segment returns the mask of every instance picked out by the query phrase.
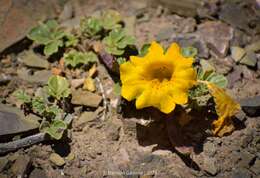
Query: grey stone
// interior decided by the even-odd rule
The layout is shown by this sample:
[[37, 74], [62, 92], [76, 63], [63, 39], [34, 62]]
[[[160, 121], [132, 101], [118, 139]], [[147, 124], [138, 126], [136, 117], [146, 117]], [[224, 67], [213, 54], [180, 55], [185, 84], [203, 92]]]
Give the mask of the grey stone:
[[207, 60], [203, 59], [200, 59], [200, 64], [203, 70], [206, 71], [215, 71], [216, 70], [214, 66]]
[[80, 117], [76, 120], [76, 125], [77, 127], [81, 127], [85, 125], [87, 122], [91, 122], [91, 121], [95, 120], [97, 115], [96, 116], [95, 112], [87, 111], [89, 112], [83, 112]]
[[249, 28], [247, 24], [249, 23], [251, 17], [248, 16], [245, 11], [242, 7], [232, 2], [228, 2], [230, 3], [227, 3], [222, 6], [220, 11], [219, 14], [220, 19], [230, 24], [234, 27], [235, 27], [246, 30], [247, 32], [249, 29]]
[[119, 140], [120, 134], [119, 135], [120, 131], [121, 126], [117, 123], [112, 121], [111, 120], [106, 128], [106, 135], [109, 140], [115, 141]]
[[68, 20], [68, 19], [72, 18], [74, 9], [73, 8], [72, 1], [71, 3], [70, 1], [66, 3], [63, 8], [63, 11], [60, 13], [59, 18], [60, 21]]
[[198, 32], [200, 36], [215, 53], [220, 57], [225, 57], [227, 53], [229, 47], [229, 43], [230, 41], [233, 37], [234, 29], [229, 26], [219, 21], [208, 21], [203, 23], [198, 26]]
[[243, 64], [244, 64], [250, 67], [255, 67], [257, 63], [257, 58], [256, 54], [252, 51], [248, 51], [245, 56], [241, 59], [240, 63]]
[[30, 175], [29, 178], [48, 178], [44, 170], [37, 168], [33, 170]]
[[18, 77], [22, 79], [31, 83], [38, 83], [44, 85], [42, 84], [47, 84], [47, 82], [49, 78], [52, 74], [52, 72], [48, 70], [42, 70], [34, 72], [34, 74], [32, 75], [29, 74], [29, 71], [24, 68], [20, 69], [18, 69], [17, 72]]
[[72, 104], [78, 105], [82, 105], [92, 107], [98, 107], [101, 101], [102, 101], [102, 97], [101, 96], [91, 92], [79, 90], [74, 90], [72, 93], [72, 101], [71, 99]]
[[25, 155], [19, 155], [14, 164], [12, 165], [11, 170], [15, 176], [16, 175], [18, 177], [25, 177], [25, 176], [28, 172], [31, 166], [31, 158], [29, 156]]
[[232, 175], [231, 178], [252, 178], [252, 177], [248, 170], [239, 168], [240, 169], [235, 170]]
[[222, 74], [227, 74], [231, 71], [232, 71], [234, 64], [234, 63], [233, 59], [229, 56], [228, 56], [224, 58], [217, 58], [219, 57], [213, 58], [210, 59], [210, 60], [214, 65], [216, 68], [216, 72]]
[[8, 178], [8, 176], [4, 174], [1, 174], [0, 172], [0, 178]]
[[216, 15], [218, 11], [218, 7], [217, 2], [218, 4], [219, 0], [207, 0], [206, 2], [205, 0], [201, 8], [198, 9], [198, 15], [201, 17], [205, 18], [205, 17], [207, 18], [211, 16]]
[[79, 28], [80, 26], [80, 17], [74, 17], [74, 18], [63, 21], [60, 25], [62, 27], [64, 27], [68, 29], [69, 30], [76, 28]]
[[254, 164], [251, 168], [250, 166], [250, 170], [251, 170], [257, 175], [259, 175], [260, 173], [260, 162], [259, 158], [257, 159], [256, 159]]
[[249, 98], [245, 98], [240, 100], [239, 102], [244, 112], [249, 116], [259, 116], [260, 114], [260, 96], [254, 96], [256, 97]]
[[260, 50], [260, 40], [255, 42], [251, 44], [250, 44], [245, 47], [246, 51], [252, 51], [256, 52]]
[[203, 165], [203, 169], [210, 174], [214, 176], [215, 175], [219, 172], [219, 170], [217, 166], [217, 164], [215, 160], [216, 159], [210, 158], [204, 158]]
[[179, 1], [165, 0], [161, 0], [157, 1], [153, 0], [154, 4], [158, 6], [158, 3], [161, 3], [162, 5], [167, 7], [171, 11], [180, 15], [187, 16], [196, 16], [197, 14], [197, 9], [201, 7], [203, 3], [202, 2], [201, 0], [194, 1], [186, 0]]
[[183, 35], [183, 34], [172, 36], [172, 41], [174, 41], [181, 45], [179, 46], [185, 47], [192, 46], [198, 49], [198, 57], [208, 58], [209, 56], [209, 50], [206, 43], [201, 39], [199, 35], [192, 33], [194, 34], [187, 34]]
[[255, 157], [255, 155], [253, 155], [247, 152], [248, 151], [245, 151], [241, 152], [241, 161], [239, 162], [239, 166], [246, 168], [249, 168], [250, 166], [250, 165]]
[[47, 60], [42, 57], [41, 57], [33, 52], [33, 51], [29, 50], [31, 51], [25, 51], [20, 57], [21, 61], [27, 66], [31, 67], [47, 69], [49, 66], [49, 64]]
[[0, 172], [2, 172], [6, 167], [8, 163], [9, 162], [7, 157], [1, 157], [0, 160]]
[[0, 136], [4, 135], [15, 134], [28, 131], [35, 129], [36, 129], [39, 127], [39, 123], [35, 120], [31, 119], [26, 119], [22, 111], [17, 108], [11, 107], [6, 105], [0, 104]]
[[244, 135], [246, 136], [242, 138], [240, 142], [240, 144], [242, 148], [246, 148], [248, 145], [253, 139], [253, 138], [252, 134], [246, 134], [248, 135]]
[[246, 116], [245, 112], [242, 111], [244, 110], [239, 110], [239, 111], [235, 116], [237, 119], [243, 122], [246, 120]]
[[124, 18], [125, 26], [126, 31], [127, 29], [127, 34], [134, 36], [135, 34], [136, 17], [134, 16], [131, 16]]
[[231, 49], [231, 57], [237, 62], [238, 62], [243, 58], [246, 53], [246, 51], [244, 49], [237, 46], [232, 46]]
[[216, 151], [216, 145], [214, 143], [210, 142], [206, 142], [203, 146], [203, 150], [205, 153], [206, 154], [210, 157], [213, 157], [215, 155]]
[[65, 165], [65, 161], [64, 158], [62, 158], [59, 154], [55, 153], [52, 153], [49, 158], [51, 162], [55, 164], [57, 166], [61, 166]]

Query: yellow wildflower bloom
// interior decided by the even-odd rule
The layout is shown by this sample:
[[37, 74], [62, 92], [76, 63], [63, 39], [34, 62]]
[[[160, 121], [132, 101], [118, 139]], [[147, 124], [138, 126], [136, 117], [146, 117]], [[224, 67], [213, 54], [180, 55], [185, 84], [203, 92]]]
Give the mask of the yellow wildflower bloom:
[[188, 99], [188, 91], [196, 82], [196, 73], [192, 66], [193, 60], [191, 57], [187, 58], [182, 56], [180, 47], [174, 42], [170, 47], [165, 54], [162, 47], [156, 42], [152, 42], [147, 54], [143, 57], [131, 56], [129, 61], [124, 63], [120, 65], [120, 77], [122, 82], [122, 86], [121, 95], [129, 101], [136, 99], [136, 108], [139, 109], [152, 106], [158, 108], [161, 112], [165, 113], [169, 113], [174, 110], [176, 104], [183, 104], [187, 103]]

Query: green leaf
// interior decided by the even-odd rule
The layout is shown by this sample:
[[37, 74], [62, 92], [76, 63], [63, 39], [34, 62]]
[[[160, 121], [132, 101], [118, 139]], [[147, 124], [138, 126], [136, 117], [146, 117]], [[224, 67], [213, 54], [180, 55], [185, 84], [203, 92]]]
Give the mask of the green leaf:
[[41, 131], [48, 134], [53, 138], [57, 140], [61, 139], [65, 130], [67, 129], [67, 125], [64, 121], [59, 119], [56, 119], [52, 121], [51, 124], [42, 128]]
[[60, 40], [55, 40], [57, 41], [53, 41], [47, 44], [44, 48], [44, 54], [48, 56], [53, 54], [57, 52], [58, 52], [58, 48], [62, 46], [63, 46], [63, 42]]
[[120, 65], [126, 62], [126, 59], [123, 57], [118, 57], [117, 59], [117, 63]]
[[96, 62], [98, 59], [97, 55], [93, 52], [89, 51], [91, 52], [86, 52], [84, 53], [73, 50], [69, 52], [64, 54], [64, 59], [65, 65], [69, 65], [73, 67], [75, 67], [81, 64], [85, 64], [88, 65], [90, 63]]
[[40, 97], [34, 97], [32, 100], [32, 108], [35, 113], [38, 113], [42, 115], [45, 111], [46, 107], [44, 101], [44, 99]]
[[41, 25], [39, 26], [38, 26], [32, 29], [27, 36], [30, 39], [34, 41], [39, 44], [46, 44], [50, 42], [52, 40], [50, 36], [50, 32], [46, 25]]
[[104, 38], [102, 42], [105, 46], [105, 50], [109, 53], [115, 55], [122, 55], [124, 52], [124, 48], [125, 48], [129, 45], [133, 45], [135, 42], [135, 38], [131, 36], [126, 35], [126, 33], [124, 29], [120, 28], [119, 29], [115, 29], [110, 32], [108, 36]]
[[73, 46], [73, 47], [77, 45], [79, 41], [77, 37], [71, 34], [66, 34], [66, 37], [67, 41], [65, 42], [65, 46], [68, 47]]
[[228, 82], [228, 81], [224, 75], [219, 74], [215, 73], [211, 73], [206, 79], [206, 81], [208, 81], [216, 85], [221, 88], [225, 88], [227, 86]]
[[106, 10], [108, 11], [104, 11], [101, 16], [102, 24], [103, 28], [107, 30], [110, 30], [121, 27], [121, 26], [122, 25], [118, 24], [121, 20], [122, 18], [119, 12], [118, 12], [114, 10]]
[[97, 35], [102, 29], [102, 23], [101, 19], [94, 17], [88, 17], [90, 18], [85, 18], [81, 19], [80, 25], [80, 29], [83, 34], [84, 35], [88, 37], [93, 37]]
[[106, 52], [110, 53], [111, 54], [120, 56], [121, 55], [124, 53], [124, 50], [119, 49], [115, 47], [105, 47]]
[[119, 82], [115, 83], [113, 88], [115, 95], [120, 96], [121, 94], [121, 87]]
[[51, 76], [48, 81], [48, 93], [49, 95], [54, 97], [59, 100], [62, 98], [64, 98], [68, 97], [70, 93], [71, 93], [69, 88], [69, 84], [66, 78], [57, 75], [55, 76]]
[[24, 103], [30, 103], [31, 101], [31, 97], [24, 91], [22, 90], [18, 90], [14, 92], [13, 95], [14, 97]]
[[30, 39], [41, 45], [45, 45], [44, 52], [45, 55], [50, 55], [56, 52], [57, 52], [59, 47], [63, 46], [63, 37], [65, 37], [65, 32], [58, 27], [58, 25], [57, 21], [53, 20], [50, 20], [45, 23], [46, 24], [41, 24], [38, 26], [32, 29], [27, 36]]
[[148, 49], [150, 48], [151, 44], [144, 44], [139, 51], [139, 56], [143, 57], [144, 56], [148, 53]]
[[191, 47], [185, 47], [181, 49], [181, 52], [184, 57], [195, 57], [198, 53], [198, 52], [197, 48]]

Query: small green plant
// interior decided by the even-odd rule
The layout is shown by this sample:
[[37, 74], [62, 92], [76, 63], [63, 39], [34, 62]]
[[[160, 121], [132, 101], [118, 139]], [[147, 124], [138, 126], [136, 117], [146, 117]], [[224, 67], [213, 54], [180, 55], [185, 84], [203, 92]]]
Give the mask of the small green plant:
[[119, 56], [123, 54], [125, 50], [125, 48], [129, 45], [134, 45], [135, 41], [135, 38], [131, 36], [126, 35], [125, 29], [119, 28], [111, 31], [108, 36], [103, 39], [103, 41], [102, 41], [105, 46], [105, 50], [109, 53], [113, 55], [115, 55]]
[[92, 51], [83, 53], [84, 52], [80, 52], [73, 50], [69, 52], [64, 54], [64, 59], [65, 65], [70, 66], [74, 68], [78, 66], [78, 65], [82, 65], [83, 64], [88, 65], [90, 63], [96, 62], [98, 60], [97, 55], [93, 52]]
[[102, 25], [105, 30], [112, 30], [118, 28], [122, 27], [121, 26], [119, 23], [122, 19], [122, 18], [119, 12], [110, 9], [110, 10], [103, 11], [101, 15], [101, 19]]
[[117, 63], [120, 65], [126, 62], [126, 58], [122, 57], [118, 57], [117, 59]]
[[48, 81], [48, 85], [47, 88], [48, 94], [58, 100], [68, 97], [70, 93], [69, 84], [69, 83], [66, 78], [56, 75], [55, 76], [51, 76]]
[[197, 48], [193, 47], [185, 47], [181, 49], [181, 52], [184, 57], [195, 57], [198, 53], [198, 52]]
[[65, 46], [68, 47], [74, 47], [78, 44], [79, 40], [78, 39], [75, 35], [68, 33], [67, 32], [65, 37], [66, 39]]
[[120, 14], [117, 11], [113, 10], [108, 10], [101, 12], [101, 14], [97, 16], [86, 17], [86, 18], [81, 19], [80, 26], [81, 33], [85, 36], [89, 38], [96, 37], [96, 38], [100, 38], [101, 37], [100, 33], [105, 31], [109, 31], [121, 27], [121, 23], [120, 25], [119, 23], [122, 19]]
[[57, 139], [57, 140], [62, 138], [64, 132], [67, 128], [68, 123], [63, 119], [65, 114], [65, 112], [58, 105], [56, 101], [65, 98], [69, 96], [70, 92], [69, 85], [68, 81], [64, 78], [59, 76], [53, 76], [49, 78], [48, 84], [46, 87], [46, 94], [55, 98], [54, 102], [45, 101], [42, 97], [38, 96], [31, 97], [25, 92], [21, 90], [17, 90], [14, 94], [15, 97], [26, 105], [27, 108], [35, 114], [39, 115], [42, 119], [40, 127], [40, 131], [49, 134], [52, 138]]
[[57, 52], [58, 52], [59, 47], [63, 47], [65, 43], [66, 47], [70, 46], [74, 46], [76, 45], [78, 41], [75, 36], [69, 33], [67, 33], [62, 29], [58, 25], [57, 21], [53, 20], [50, 20], [45, 23], [46, 24], [42, 23], [38, 26], [32, 29], [27, 36], [30, 39], [36, 42], [37, 44], [44, 45], [44, 54], [49, 56]]
[[64, 120], [59, 119], [55, 119], [49, 122], [47, 121], [42, 122], [44, 123], [42, 125], [41, 123], [40, 131], [46, 133], [52, 137], [53, 138], [57, 140], [60, 140], [61, 139], [63, 135], [65, 130], [67, 129], [68, 125]]
[[[228, 82], [225, 76], [218, 74], [212, 70], [204, 70], [203, 68], [199, 68], [197, 71], [197, 80], [202, 81], [206, 81], [212, 83], [221, 88], [225, 88], [227, 86]], [[202, 83], [199, 83], [189, 91], [189, 98], [195, 101], [199, 105], [205, 105], [207, 101], [211, 96], [210, 96], [208, 88], [206, 84]], [[202, 103], [204, 104], [201, 104]]]
[[103, 27], [102, 28], [102, 23], [101, 19], [100, 19], [96, 17], [90, 17], [88, 18], [83, 18], [80, 23], [80, 29], [82, 34], [87, 37], [93, 37], [98, 35], [101, 31]]
[[20, 101], [24, 103], [30, 103], [31, 102], [31, 98], [27, 93], [22, 90], [16, 90], [13, 94], [13, 96], [19, 100]]
[[148, 44], [144, 44], [139, 51], [139, 56], [144, 57], [148, 52], [148, 50], [151, 44], [147, 43]]

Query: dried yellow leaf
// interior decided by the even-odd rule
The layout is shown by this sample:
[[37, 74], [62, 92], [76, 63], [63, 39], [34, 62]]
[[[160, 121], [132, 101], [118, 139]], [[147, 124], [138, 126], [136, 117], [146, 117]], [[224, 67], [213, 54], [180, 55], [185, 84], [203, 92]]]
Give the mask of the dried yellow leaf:
[[88, 73], [88, 77], [92, 77], [96, 74], [97, 70], [97, 68], [95, 64], [89, 69]]
[[95, 83], [93, 79], [89, 77], [87, 77], [84, 82], [83, 89], [93, 92], [96, 90]]
[[215, 108], [218, 116], [219, 116], [218, 120], [214, 121], [213, 124], [213, 131], [214, 135], [220, 136], [220, 137], [233, 131], [234, 129], [233, 123], [232, 120], [232, 116], [233, 116], [241, 109], [239, 103], [238, 103], [231, 98], [225, 91], [224, 89], [220, 88], [214, 84], [212, 83], [207, 83], [207, 85], [209, 89], [210, 92], [214, 98], [215, 104]]

